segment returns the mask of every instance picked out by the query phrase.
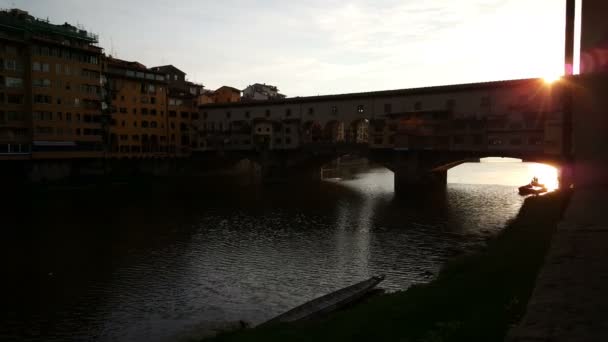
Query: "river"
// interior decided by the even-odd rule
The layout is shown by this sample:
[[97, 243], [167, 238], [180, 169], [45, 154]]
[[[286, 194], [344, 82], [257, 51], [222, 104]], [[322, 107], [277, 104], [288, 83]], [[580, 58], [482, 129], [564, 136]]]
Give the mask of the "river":
[[97, 191], [56, 191], [37, 196], [3, 214], [4, 281], [8, 284], [0, 329], [0, 340], [46, 340], [157, 341], [174, 340], [184, 332], [202, 330], [218, 322], [243, 320], [256, 324], [313, 298], [378, 274], [387, 275], [381, 287], [389, 291], [405, 289], [413, 284], [428, 281], [450, 256], [481, 247], [516, 215], [523, 202], [514, 185], [526, 183], [539, 168], [525, 163], [483, 163], [463, 165], [450, 171], [447, 191], [433, 194], [414, 194], [398, 198], [393, 195], [393, 174], [384, 168], [369, 168], [348, 178], [327, 180], [317, 184], [270, 186], [241, 186], [228, 181], [199, 184], [196, 191], [125, 191], [120, 188]]

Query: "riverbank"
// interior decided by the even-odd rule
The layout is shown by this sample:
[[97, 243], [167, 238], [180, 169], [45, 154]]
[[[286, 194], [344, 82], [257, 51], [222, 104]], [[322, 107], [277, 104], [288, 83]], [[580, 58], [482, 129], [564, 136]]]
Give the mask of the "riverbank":
[[509, 328], [521, 319], [534, 286], [538, 272], [542, 264], [551, 239], [569, 196], [565, 191], [527, 198], [518, 215], [496, 239], [492, 240], [484, 251], [459, 257], [448, 262], [436, 279], [428, 284], [414, 286], [405, 291], [379, 296], [351, 309], [336, 313], [322, 320], [239, 331], [218, 336], [212, 341], [353, 341], [387, 340], [395, 341], [502, 341]]

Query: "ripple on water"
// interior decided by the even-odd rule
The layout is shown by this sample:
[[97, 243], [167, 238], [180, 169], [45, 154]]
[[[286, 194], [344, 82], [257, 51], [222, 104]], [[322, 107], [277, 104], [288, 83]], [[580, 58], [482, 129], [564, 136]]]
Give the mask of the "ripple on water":
[[[264, 191], [263, 195], [246, 193], [255, 189], [225, 190], [187, 200], [169, 199], [143, 212], [136, 209], [130, 214], [129, 206], [140, 206], [136, 201], [120, 201], [122, 219], [109, 221], [88, 221], [86, 235], [75, 227], [81, 227], [80, 217], [63, 217], [47, 229], [55, 231], [43, 245], [44, 251], [60, 260], [69, 260], [57, 287], [45, 289], [37, 306], [32, 306], [27, 321], [13, 319], [3, 327], [0, 337], [14, 337], [22, 331], [45, 332], [48, 340], [80, 339], [157, 341], [168, 339], [185, 329], [200, 327], [201, 323], [244, 320], [258, 323], [308, 300], [377, 274], [388, 275], [381, 287], [391, 291], [405, 289], [412, 284], [427, 281], [430, 274], [437, 274], [443, 262], [456, 251], [465, 250], [494, 234], [516, 215], [523, 201], [511, 187], [451, 184], [444, 196], [426, 198], [415, 196], [399, 200], [393, 196], [391, 172], [373, 171], [353, 180], [326, 183], [317, 189], [310, 188]], [[66, 236], [78, 244], [87, 244], [86, 248], [63, 247]], [[38, 214], [39, 222], [43, 222], [55, 212]]]

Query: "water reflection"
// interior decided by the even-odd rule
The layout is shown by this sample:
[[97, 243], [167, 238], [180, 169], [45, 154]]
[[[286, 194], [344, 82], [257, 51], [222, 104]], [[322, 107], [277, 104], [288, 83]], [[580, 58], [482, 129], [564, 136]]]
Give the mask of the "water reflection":
[[[188, 192], [143, 192], [69, 193], [35, 197], [30, 212], [10, 224], [4, 244], [7, 279], [15, 279], [1, 317], [0, 338], [4, 340], [25, 339], [24, 332], [33, 340], [170, 340], [183, 331], [206, 325], [210, 322], [244, 320], [257, 323], [310, 299], [376, 274], [387, 275], [383, 287], [390, 291], [404, 289], [414, 283], [427, 281], [429, 272], [436, 273], [448, 256], [476, 246], [501, 229], [507, 221], [515, 216], [523, 200], [513, 186], [470, 184], [449, 184], [446, 193], [418, 194], [396, 198], [393, 192], [393, 174], [385, 169], [372, 169], [344, 180], [285, 187], [239, 187], [228, 181], [203, 184]], [[451, 169], [449, 178], [468, 182], [492, 173], [482, 164]], [[528, 167], [521, 163], [516, 166], [501, 166], [503, 171], [526, 173], [517, 168]]]

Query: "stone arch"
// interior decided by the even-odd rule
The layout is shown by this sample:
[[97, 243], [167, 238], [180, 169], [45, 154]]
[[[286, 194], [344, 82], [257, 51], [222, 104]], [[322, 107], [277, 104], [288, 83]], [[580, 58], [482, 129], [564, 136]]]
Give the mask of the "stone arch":
[[323, 130], [323, 140], [329, 142], [335, 143], [338, 142], [343, 142], [345, 139], [345, 134], [344, 123], [340, 121], [336, 120], [332, 120], [327, 122]]
[[368, 143], [369, 139], [369, 120], [365, 118], [361, 118], [363, 119], [358, 119], [350, 123], [345, 133], [345, 140], [350, 143]]
[[321, 142], [323, 137], [323, 127], [319, 122], [315, 121], [308, 121], [303, 124], [303, 139], [302, 139], [304, 143], [312, 143]]

